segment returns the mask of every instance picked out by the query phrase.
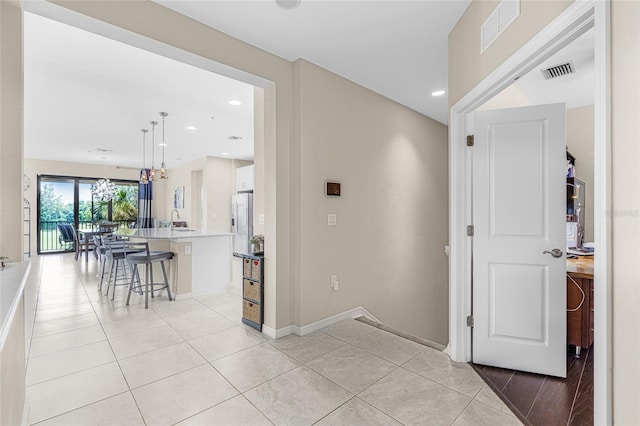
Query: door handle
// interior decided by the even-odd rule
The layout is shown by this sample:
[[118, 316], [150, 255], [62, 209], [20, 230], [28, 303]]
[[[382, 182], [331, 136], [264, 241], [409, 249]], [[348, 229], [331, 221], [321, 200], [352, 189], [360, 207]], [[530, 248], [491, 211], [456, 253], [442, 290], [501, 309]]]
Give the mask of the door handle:
[[560, 258], [563, 254], [562, 250], [556, 248], [549, 251], [545, 250], [544, 252], [543, 250], [543, 254], [549, 254], [553, 257], [556, 258]]

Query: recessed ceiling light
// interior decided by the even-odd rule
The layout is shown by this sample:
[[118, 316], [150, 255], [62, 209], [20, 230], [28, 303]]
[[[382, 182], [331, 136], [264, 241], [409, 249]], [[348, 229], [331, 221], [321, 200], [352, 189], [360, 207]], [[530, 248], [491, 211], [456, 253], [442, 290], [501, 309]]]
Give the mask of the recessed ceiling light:
[[433, 92], [430, 94], [434, 97], [438, 97], [444, 95], [446, 92], [443, 90], [438, 90]]
[[230, 100], [228, 103], [233, 106], [240, 106], [242, 103], [240, 101], [236, 100]]
[[198, 129], [194, 126], [187, 126], [186, 128], [187, 130], [191, 130], [194, 131]]
[[222, 152], [221, 155], [226, 156], [230, 155], [229, 154], [228, 152]]
[[159, 143], [158, 146], [165, 147], [169, 145], [165, 143]]

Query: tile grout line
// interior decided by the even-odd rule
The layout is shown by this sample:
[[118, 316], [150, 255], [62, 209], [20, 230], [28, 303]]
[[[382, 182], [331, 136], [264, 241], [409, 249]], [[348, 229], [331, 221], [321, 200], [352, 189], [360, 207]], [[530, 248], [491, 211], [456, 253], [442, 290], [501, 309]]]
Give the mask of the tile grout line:
[[524, 416], [528, 419], [541, 393], [544, 386], [547, 381], [548, 377], [546, 374], [531, 404], [531, 405]]
[[[119, 360], [116, 355], [110, 340], [104, 328], [104, 325], [93, 304], [93, 301], [91, 301], [91, 305], [94, 312], [97, 318], [101, 328], [104, 334], [107, 339], [107, 342], [110, 348], [121, 375], [127, 387], [129, 393], [144, 424], [147, 425], [146, 419], [145, 419], [138, 403], [133, 393], [130, 385], [125, 375]], [[82, 278], [82, 282], [85, 292], [88, 298], [87, 288], [87, 284]], [[116, 287], [115, 284], [113, 291], [115, 295]], [[106, 399], [111, 398], [116, 395], [113, 395]]]
[[[57, 414], [54, 416], [43, 419], [38, 422], [39, 423], [49, 420], [54, 418], [71, 412], [88, 406], [95, 403], [100, 402], [113, 397], [119, 395], [126, 393], [128, 391], [123, 391], [125, 392], [118, 393], [96, 401], [83, 405], [79, 407], [76, 407], [70, 410]], [[71, 375], [77, 373], [101, 366], [110, 364], [114, 361], [96, 366], [81, 370], [77, 372], [67, 374], [62, 376], [38, 383], [38, 384], [43, 383]], [[75, 277], [79, 280], [86, 297], [89, 299], [84, 280], [81, 276]], [[102, 330], [102, 324], [99, 319], [91, 301], [89, 300], [93, 311], [97, 318]], [[118, 358], [116, 358], [107, 337], [107, 343], [112, 350], [113, 355], [116, 363]], [[35, 313], [37, 313], [38, 307], [36, 303]], [[103, 328], [103, 332], [105, 335], [106, 338], [106, 334]], [[44, 265], [44, 258], [42, 261]], [[40, 284], [39, 289], [42, 288]], [[34, 340], [32, 336], [31, 341]], [[84, 346], [85, 345], [81, 345], [77, 347]], [[126, 384], [126, 378], [125, 381]], [[35, 326], [35, 321], [34, 324]], [[98, 342], [93, 342], [96, 343]], [[124, 374], [123, 377], [124, 379]], [[34, 385], [29, 385], [32, 386]]]
[[567, 421], [567, 425], [570, 425], [571, 420], [573, 416], [573, 413], [576, 401], [580, 390], [580, 386], [581, 386], [585, 368], [586, 368], [589, 356], [591, 355], [591, 351], [590, 348], [587, 352], [580, 374], [580, 376], [572, 402], [572, 403]]

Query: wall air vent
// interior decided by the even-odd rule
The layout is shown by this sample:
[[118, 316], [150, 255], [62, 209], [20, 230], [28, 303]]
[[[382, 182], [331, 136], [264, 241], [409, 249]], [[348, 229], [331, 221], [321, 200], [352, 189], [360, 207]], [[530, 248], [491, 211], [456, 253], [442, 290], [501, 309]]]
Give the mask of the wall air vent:
[[520, 0], [502, 0], [481, 27], [480, 31], [481, 53], [491, 45], [520, 14]]
[[575, 68], [573, 62], [569, 60], [569, 62], [551, 67], [550, 68], [542, 69], [541, 71], [545, 79], [547, 80], [563, 76], [569, 74], [575, 73]]
[[234, 141], [243, 139], [242, 137], [233, 135], [232, 136], [228, 136], [227, 138], [228, 140], [232, 140]]

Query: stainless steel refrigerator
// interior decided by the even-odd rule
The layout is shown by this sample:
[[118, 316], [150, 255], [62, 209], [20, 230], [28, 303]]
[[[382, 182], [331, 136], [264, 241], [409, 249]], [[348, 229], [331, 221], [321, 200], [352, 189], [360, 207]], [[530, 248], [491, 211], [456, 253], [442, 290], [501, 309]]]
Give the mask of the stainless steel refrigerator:
[[231, 213], [233, 240], [233, 249], [234, 253], [245, 254], [250, 254], [250, 247], [249, 240], [253, 233], [253, 193], [239, 193], [232, 196], [232, 215]]

